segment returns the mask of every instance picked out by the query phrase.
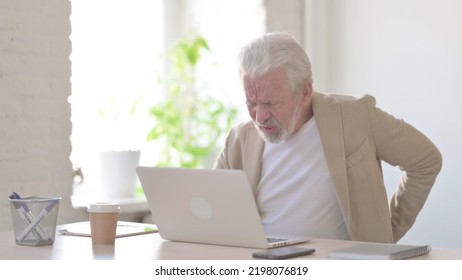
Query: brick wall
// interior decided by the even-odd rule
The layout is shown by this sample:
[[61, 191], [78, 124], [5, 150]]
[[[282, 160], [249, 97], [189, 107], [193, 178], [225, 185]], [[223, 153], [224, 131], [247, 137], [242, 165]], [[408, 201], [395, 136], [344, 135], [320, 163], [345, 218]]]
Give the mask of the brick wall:
[[70, 34], [71, 30], [70, 21], [71, 5], [68, 0], [0, 0], [0, 214], [0, 231], [12, 229], [8, 197], [12, 191], [16, 191], [24, 196], [29, 195], [56, 196], [62, 197], [59, 212], [59, 223], [73, 221], [75, 217], [70, 202], [70, 196], [72, 192], [72, 166], [69, 158], [71, 151], [70, 135], [71, 131], [69, 95], [71, 94], [71, 64], [69, 57], [71, 50]]

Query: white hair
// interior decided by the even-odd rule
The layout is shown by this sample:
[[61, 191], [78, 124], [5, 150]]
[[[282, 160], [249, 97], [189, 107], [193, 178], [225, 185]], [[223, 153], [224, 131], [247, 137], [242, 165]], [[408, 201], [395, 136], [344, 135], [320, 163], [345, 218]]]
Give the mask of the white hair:
[[305, 81], [312, 81], [311, 63], [305, 51], [300, 44], [296, 41], [294, 37], [285, 33], [268, 33], [254, 40], [247, 45], [243, 47], [238, 57], [239, 68], [241, 80], [244, 75], [248, 75], [253, 78], [256, 78], [271, 72], [283, 69], [286, 73], [290, 88], [295, 93], [302, 89]]

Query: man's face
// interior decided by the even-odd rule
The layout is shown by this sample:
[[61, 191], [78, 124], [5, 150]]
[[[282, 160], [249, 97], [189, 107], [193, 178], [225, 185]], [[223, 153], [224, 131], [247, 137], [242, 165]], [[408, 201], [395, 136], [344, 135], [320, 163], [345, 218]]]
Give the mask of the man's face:
[[304, 111], [307, 104], [303, 94], [295, 95], [290, 88], [286, 76], [285, 71], [279, 70], [254, 79], [245, 74], [243, 78], [243, 82], [246, 95], [246, 102], [249, 113], [258, 131], [265, 141], [272, 143], [277, 143], [289, 137], [299, 129], [307, 119], [305, 119], [306, 114]]

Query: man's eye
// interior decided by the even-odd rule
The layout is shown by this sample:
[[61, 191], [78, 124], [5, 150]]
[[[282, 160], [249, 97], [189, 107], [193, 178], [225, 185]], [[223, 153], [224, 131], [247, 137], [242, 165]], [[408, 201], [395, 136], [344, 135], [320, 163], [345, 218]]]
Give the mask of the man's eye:
[[249, 107], [255, 107], [256, 105], [256, 103], [252, 102], [246, 102], [246, 105]]
[[275, 102], [267, 102], [269, 103], [265, 103], [265, 107], [266, 106], [270, 108], [273, 108], [279, 105], [279, 103]]

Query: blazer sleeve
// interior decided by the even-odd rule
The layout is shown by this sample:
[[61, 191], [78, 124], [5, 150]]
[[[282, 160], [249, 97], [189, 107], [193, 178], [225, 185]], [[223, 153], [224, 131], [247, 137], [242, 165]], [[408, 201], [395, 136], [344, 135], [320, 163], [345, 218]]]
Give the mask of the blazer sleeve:
[[423, 134], [415, 128], [402, 120], [397, 119], [377, 108], [373, 97], [368, 98], [370, 119], [371, 119], [373, 135], [376, 144], [377, 154], [378, 158], [394, 166], [398, 166], [403, 171], [397, 188], [390, 202], [390, 209], [394, 243], [401, 239], [414, 223], [418, 214], [421, 210], [440, 171], [442, 166], [442, 155], [434, 144]]

